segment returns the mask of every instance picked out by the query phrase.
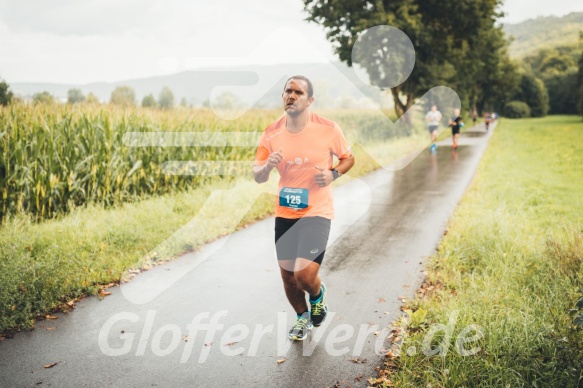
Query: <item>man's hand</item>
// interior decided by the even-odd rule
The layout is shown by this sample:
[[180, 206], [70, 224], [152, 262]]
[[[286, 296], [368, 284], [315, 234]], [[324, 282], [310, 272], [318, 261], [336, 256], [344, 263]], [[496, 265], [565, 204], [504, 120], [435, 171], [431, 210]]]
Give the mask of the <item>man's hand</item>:
[[333, 174], [331, 170], [326, 170], [318, 166], [314, 167], [320, 171], [317, 175], [316, 173], [314, 177], [316, 182], [320, 187], [324, 187], [328, 185], [334, 180], [333, 178]]
[[283, 159], [283, 152], [281, 148], [276, 152], [271, 153], [268, 158], [266, 164], [254, 166], [253, 171], [254, 178], [257, 183], [263, 183], [268, 181], [271, 170], [277, 166]]
[[270, 154], [268, 158], [267, 166], [268, 166], [270, 170], [276, 167], [283, 159], [284, 158], [282, 149], [280, 148], [279, 150]]

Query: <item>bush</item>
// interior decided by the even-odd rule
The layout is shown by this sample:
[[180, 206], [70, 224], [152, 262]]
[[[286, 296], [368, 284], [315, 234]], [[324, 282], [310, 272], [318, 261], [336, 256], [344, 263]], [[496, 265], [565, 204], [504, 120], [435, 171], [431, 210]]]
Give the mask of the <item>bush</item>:
[[530, 113], [530, 108], [526, 103], [519, 101], [511, 101], [505, 105], [504, 110], [504, 116], [510, 118], [523, 118], [530, 117], [531, 111]]
[[524, 74], [520, 82], [518, 91], [512, 99], [525, 102], [529, 106], [531, 115], [533, 117], [544, 117], [547, 113], [549, 109], [549, 97], [548, 92], [543, 82], [538, 78], [531, 74]]

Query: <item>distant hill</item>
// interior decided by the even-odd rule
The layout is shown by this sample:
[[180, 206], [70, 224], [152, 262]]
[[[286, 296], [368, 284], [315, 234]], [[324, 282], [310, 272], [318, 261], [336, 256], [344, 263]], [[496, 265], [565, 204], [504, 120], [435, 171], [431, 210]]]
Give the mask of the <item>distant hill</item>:
[[510, 44], [509, 51], [511, 57], [518, 58], [534, 54], [542, 48], [559, 46], [574, 45], [578, 43], [579, 35], [579, 31], [583, 31], [583, 12], [574, 12], [562, 17], [549, 16], [532, 19], [516, 24], [508, 24], [503, 27], [507, 35], [514, 37], [514, 41]]
[[168, 86], [174, 93], [176, 104], [184, 97], [190, 105], [199, 106], [208, 101], [215, 101], [223, 93], [232, 93], [242, 105], [270, 108], [281, 106], [281, 94], [285, 80], [291, 75], [302, 74], [311, 79], [314, 85], [316, 101], [315, 106], [328, 108], [345, 107], [371, 107], [371, 101], [379, 101], [381, 97], [377, 89], [365, 85], [358, 77], [352, 68], [347, 67], [343, 62], [329, 63], [295, 64], [244, 66], [225, 68], [205, 68], [168, 75], [109, 83], [93, 83], [80, 85], [39, 83], [14, 83], [9, 85], [16, 94], [28, 99], [34, 94], [45, 90], [61, 100], [66, 99], [68, 90], [72, 88], [80, 88], [84, 94], [93, 93], [103, 102], [108, 102], [114, 88], [123, 84], [135, 89], [138, 105], [145, 95], [152, 93], [157, 100], [163, 86]]

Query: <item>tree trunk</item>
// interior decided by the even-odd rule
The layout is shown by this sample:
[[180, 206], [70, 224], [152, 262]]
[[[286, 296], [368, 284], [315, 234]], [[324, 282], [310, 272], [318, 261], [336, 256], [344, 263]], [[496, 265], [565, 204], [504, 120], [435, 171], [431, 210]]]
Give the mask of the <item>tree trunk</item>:
[[401, 101], [399, 96], [400, 88], [392, 88], [391, 91], [394, 100], [395, 106], [395, 112], [398, 117], [401, 117], [406, 111], [406, 105]]

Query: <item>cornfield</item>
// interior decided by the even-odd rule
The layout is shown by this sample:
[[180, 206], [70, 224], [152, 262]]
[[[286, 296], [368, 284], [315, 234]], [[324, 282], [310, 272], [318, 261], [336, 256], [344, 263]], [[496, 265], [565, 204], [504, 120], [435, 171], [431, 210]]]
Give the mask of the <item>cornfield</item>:
[[[172, 167], [165, 168], [165, 163], [171, 161], [214, 161], [249, 162], [253, 160], [256, 147], [248, 140], [235, 141], [221, 145], [201, 142], [194, 145], [185, 143], [167, 145], [151, 143], [132, 146], [127, 134], [156, 132], [170, 134], [223, 132], [250, 133], [251, 137], [258, 139], [261, 132], [282, 113], [275, 111], [249, 111], [243, 118], [230, 121], [220, 119], [209, 109], [177, 109], [169, 112], [139, 108], [125, 109], [109, 106], [55, 104], [41, 105], [14, 104], [0, 109], [0, 220], [14, 213], [30, 213], [38, 221], [67, 212], [73, 208], [90, 203], [97, 203], [107, 206], [187, 189], [211, 179], [218, 179], [212, 175], [237, 175], [245, 172], [222, 171], [193, 174], [167, 171]], [[339, 121], [348, 138], [370, 141], [377, 141], [391, 136], [383, 128], [383, 119], [376, 114], [348, 111], [327, 116]], [[205, 166], [210, 169], [217, 167], [211, 163]]]

